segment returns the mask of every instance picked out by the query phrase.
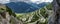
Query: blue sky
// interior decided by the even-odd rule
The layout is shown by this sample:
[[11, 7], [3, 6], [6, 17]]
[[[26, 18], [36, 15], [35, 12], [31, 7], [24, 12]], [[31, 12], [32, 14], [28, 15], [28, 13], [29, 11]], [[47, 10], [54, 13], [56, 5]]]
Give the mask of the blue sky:
[[28, 2], [37, 3], [38, 4], [44, 2], [52, 2], [54, 0], [0, 0], [0, 3], [3, 4], [10, 3], [11, 1], [14, 2], [26, 1]]

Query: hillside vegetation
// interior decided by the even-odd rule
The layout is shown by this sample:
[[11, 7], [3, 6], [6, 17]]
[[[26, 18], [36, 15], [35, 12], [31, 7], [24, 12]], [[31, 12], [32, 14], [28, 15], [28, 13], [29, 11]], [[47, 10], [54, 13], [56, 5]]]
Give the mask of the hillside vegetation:
[[[18, 23], [21, 23], [22, 22], [22, 24], [47, 24], [48, 23], [48, 18], [52, 14], [53, 11], [52, 11], [52, 4], [50, 4], [44, 7], [39, 9], [40, 9], [32, 12], [29, 12], [29, 13], [16, 13], [11, 10], [11, 9], [10, 10], [8, 6], [6, 6], [7, 9], [6, 10], [7, 12], [10, 12], [8, 13], [11, 16], [11, 15], [15, 17], [11, 17], [11, 20], [9, 21], [11, 24], [14, 24], [15, 21], [16, 20], [16, 24], [18, 21], [17, 20], [22, 21]], [[5, 10], [0, 9], [0, 13]], [[5, 7], [3, 8], [4, 9]], [[0, 7], [1, 8], [1, 7]], [[16, 18], [16, 19], [15, 18]]]

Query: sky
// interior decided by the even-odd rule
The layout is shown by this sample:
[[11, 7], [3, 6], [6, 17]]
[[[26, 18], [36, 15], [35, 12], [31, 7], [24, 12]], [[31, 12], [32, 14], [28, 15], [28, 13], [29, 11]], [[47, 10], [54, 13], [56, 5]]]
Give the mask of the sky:
[[3, 4], [9, 3], [12, 2], [16, 2], [25, 1], [35, 3], [39, 4], [37, 3], [48, 2], [52, 2], [54, 0], [0, 0], [0, 3]]
[[1, 5], [2, 4], [5, 4], [10, 2], [10, 0], [0, 0]]
[[46, 2], [52, 2], [54, 0], [31, 0], [31, 2], [39, 4], [39, 3]]

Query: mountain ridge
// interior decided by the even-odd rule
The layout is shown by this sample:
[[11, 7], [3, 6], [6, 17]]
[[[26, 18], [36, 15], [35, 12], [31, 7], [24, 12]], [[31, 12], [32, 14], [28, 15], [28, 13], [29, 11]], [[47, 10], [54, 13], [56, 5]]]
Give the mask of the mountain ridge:
[[[12, 2], [7, 4], [5, 4], [15, 12], [18, 13], [24, 13], [31, 12], [37, 10], [42, 7], [46, 6], [46, 4], [45, 3], [39, 4], [29, 3], [31, 4], [23, 2], [18, 2], [14, 3], [16, 2]], [[42, 5], [42, 6], [41, 7], [41, 5]]]

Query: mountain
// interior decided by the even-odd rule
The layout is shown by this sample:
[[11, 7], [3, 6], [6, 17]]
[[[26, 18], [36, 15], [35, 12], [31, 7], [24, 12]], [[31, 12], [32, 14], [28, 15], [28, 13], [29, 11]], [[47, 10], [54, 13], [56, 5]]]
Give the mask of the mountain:
[[0, 4], [0, 8], [5, 8], [5, 5], [4, 4]]
[[39, 4], [31, 3], [19, 2], [11, 2], [7, 4], [5, 4], [15, 12], [18, 13], [25, 13], [34, 11], [40, 8], [45, 6], [47, 4], [43, 3]]
[[38, 3], [38, 7], [43, 7], [47, 5], [49, 3], [44, 2], [39, 4]]

